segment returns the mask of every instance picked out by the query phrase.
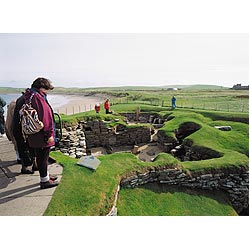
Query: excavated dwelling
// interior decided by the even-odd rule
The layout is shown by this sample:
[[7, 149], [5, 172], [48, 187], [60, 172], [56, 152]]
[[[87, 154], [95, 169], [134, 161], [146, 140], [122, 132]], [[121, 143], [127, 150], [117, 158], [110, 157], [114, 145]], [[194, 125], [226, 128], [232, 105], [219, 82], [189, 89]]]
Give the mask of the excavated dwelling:
[[[139, 118], [133, 113], [122, 114], [125, 118], [128, 125], [140, 124], [140, 126], [127, 126], [119, 124], [112, 128], [107, 127], [108, 122], [102, 121], [82, 121], [76, 126], [70, 126], [63, 128], [63, 138], [59, 144], [59, 148], [61, 152], [71, 157], [78, 158], [85, 155], [92, 155], [96, 156], [119, 152], [130, 152], [136, 155], [142, 161], [154, 161], [158, 154], [162, 152], [170, 153], [175, 157], [181, 161], [196, 161], [221, 157], [221, 153], [215, 151], [209, 148], [193, 146], [190, 140], [183, 140], [188, 136], [200, 129], [200, 125], [192, 122], [188, 122], [182, 123], [176, 131], [174, 137], [167, 137], [164, 131], [159, 129], [169, 120], [155, 114], [140, 114]], [[239, 214], [244, 213], [248, 207], [248, 191], [246, 194], [244, 183], [248, 183], [248, 173], [240, 174], [236, 173], [236, 177], [232, 173], [225, 179], [221, 179], [220, 183], [225, 182], [222, 188], [229, 192], [231, 203]], [[183, 173], [178, 173], [182, 170], [166, 170], [176, 172], [173, 180], [164, 180], [166, 174], [164, 169], [158, 173], [160, 179], [156, 181], [171, 184], [172, 183], [192, 188], [197, 186], [197, 188], [207, 189], [216, 188], [212, 185], [217, 185], [218, 180], [213, 180], [213, 178], [225, 178], [223, 177], [211, 177], [215, 174], [207, 174], [200, 177], [190, 178]], [[121, 186], [133, 187], [134, 183], [140, 183], [140, 185], [147, 182], [151, 177], [155, 182], [155, 177], [150, 175], [155, 173], [148, 172], [131, 178], [120, 183]], [[244, 184], [236, 187], [230, 187], [235, 180], [231, 178], [239, 178], [240, 175], [244, 177], [240, 182]], [[236, 193], [241, 189], [244, 189], [241, 194]], [[185, 177], [180, 178], [179, 175], [185, 175]], [[184, 178], [184, 183], [179, 183]], [[149, 179], [145, 182], [144, 178]]]

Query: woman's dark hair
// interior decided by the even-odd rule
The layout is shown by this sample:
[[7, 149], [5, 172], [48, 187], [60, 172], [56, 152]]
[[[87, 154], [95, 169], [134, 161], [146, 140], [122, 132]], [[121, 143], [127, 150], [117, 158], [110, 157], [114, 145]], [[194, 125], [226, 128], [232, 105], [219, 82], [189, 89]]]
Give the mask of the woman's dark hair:
[[38, 77], [40, 78], [38, 78], [33, 82], [31, 86], [32, 88], [36, 88], [38, 89], [43, 88], [47, 90], [51, 90], [55, 88], [52, 85], [50, 80], [49, 79]]

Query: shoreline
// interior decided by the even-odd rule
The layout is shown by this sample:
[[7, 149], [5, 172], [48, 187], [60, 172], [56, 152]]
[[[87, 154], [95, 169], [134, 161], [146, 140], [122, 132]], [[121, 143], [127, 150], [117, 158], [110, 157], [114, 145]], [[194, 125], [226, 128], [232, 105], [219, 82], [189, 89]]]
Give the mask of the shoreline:
[[[106, 98], [103, 96], [84, 96], [73, 94], [67, 95], [63, 94], [63, 98], [64, 96], [67, 100], [67, 102], [62, 104], [57, 104], [53, 105], [53, 109], [55, 113], [56, 112], [60, 114], [64, 114], [69, 115], [87, 111], [94, 110], [94, 107], [96, 103], [102, 104], [105, 100]], [[59, 94], [55, 94], [54, 96], [58, 95]]]
[[[52, 92], [48, 94], [48, 100], [54, 112], [61, 114], [64, 114], [69, 115], [87, 111], [94, 110], [94, 107], [96, 103], [98, 103], [102, 106], [105, 101], [110, 96], [100, 93], [94, 95], [74, 94], [70, 94], [60, 93], [60, 94]], [[7, 109], [7, 105], [13, 100], [18, 98], [21, 94], [17, 93], [13, 93], [9, 94], [4, 94], [4, 99], [7, 103], [7, 104], [4, 108], [4, 114], [6, 117]]]

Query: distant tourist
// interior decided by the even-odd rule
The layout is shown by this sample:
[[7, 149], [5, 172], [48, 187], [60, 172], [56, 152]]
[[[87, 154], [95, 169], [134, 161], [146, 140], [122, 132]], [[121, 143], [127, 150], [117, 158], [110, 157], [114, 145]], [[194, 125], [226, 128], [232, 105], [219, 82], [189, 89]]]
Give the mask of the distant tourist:
[[172, 100], [172, 109], [175, 109], [176, 107], [176, 99], [174, 95], [171, 100]]
[[5, 100], [0, 97], [0, 137], [3, 137], [5, 132], [5, 126], [4, 113], [4, 109], [2, 108], [4, 108], [6, 104]]
[[95, 104], [95, 109], [96, 113], [99, 113], [100, 111], [100, 104], [98, 103], [99, 104]]
[[26, 89], [26, 91], [24, 95], [25, 103], [31, 102], [33, 108], [37, 110], [39, 120], [44, 124], [44, 128], [38, 132], [34, 134], [28, 135], [28, 142], [30, 147], [34, 148], [36, 159], [37, 166], [39, 170], [40, 178], [40, 189], [50, 188], [58, 185], [58, 181], [55, 181], [56, 177], [51, 178], [48, 172], [48, 165], [49, 155], [51, 147], [55, 144], [55, 127], [53, 111], [47, 99], [47, 95], [50, 90], [54, 89], [51, 83], [51, 81], [45, 78], [37, 78], [32, 84], [30, 89]]
[[110, 106], [109, 99], [106, 99], [105, 104], [104, 102], [104, 106], [106, 113], [107, 114], [111, 114], [112, 112], [110, 110]]

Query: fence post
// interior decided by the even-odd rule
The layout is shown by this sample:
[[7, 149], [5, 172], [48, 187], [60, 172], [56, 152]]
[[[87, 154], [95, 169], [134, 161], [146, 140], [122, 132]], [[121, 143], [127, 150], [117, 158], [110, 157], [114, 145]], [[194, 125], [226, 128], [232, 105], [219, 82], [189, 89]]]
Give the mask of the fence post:
[[164, 105], [164, 100], [162, 100], [162, 108]]
[[242, 112], [244, 112], [244, 103], [242, 106]]

